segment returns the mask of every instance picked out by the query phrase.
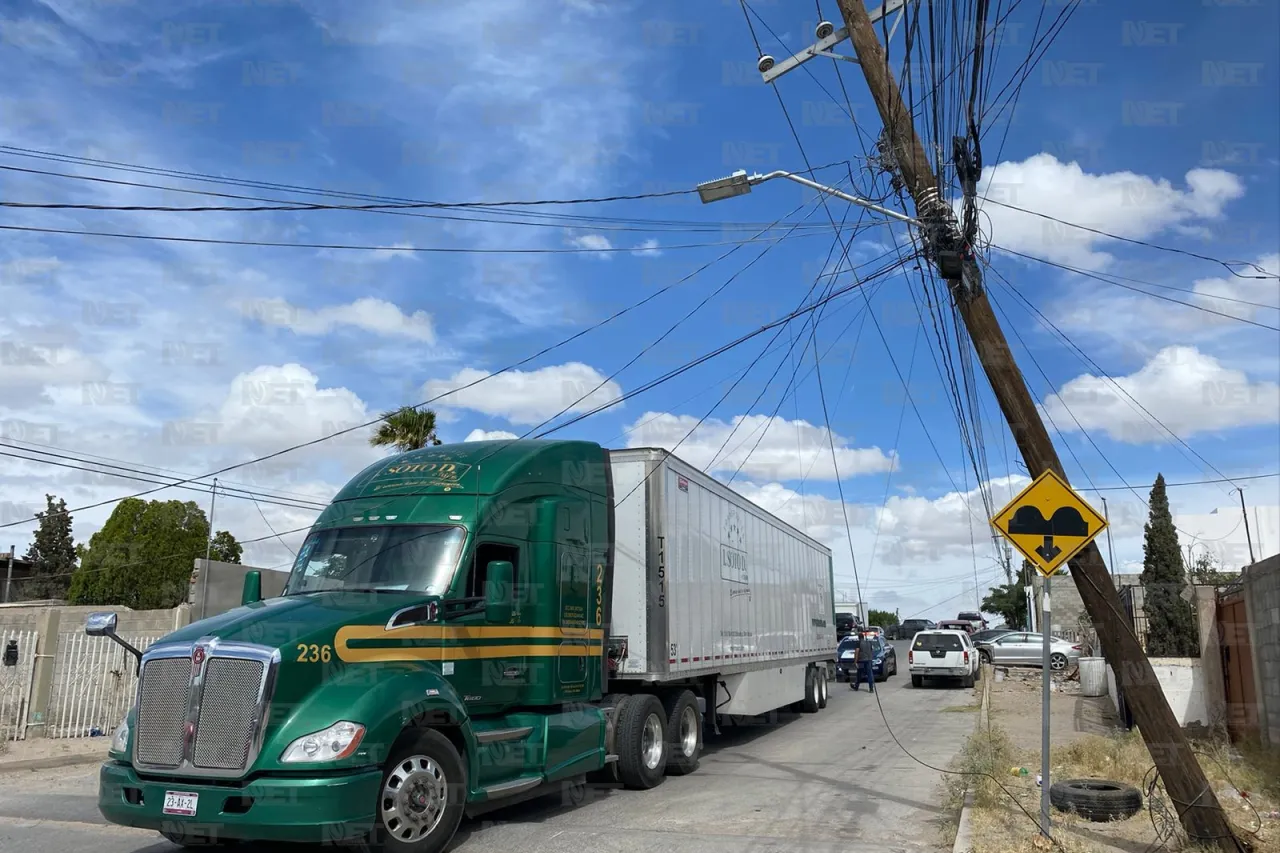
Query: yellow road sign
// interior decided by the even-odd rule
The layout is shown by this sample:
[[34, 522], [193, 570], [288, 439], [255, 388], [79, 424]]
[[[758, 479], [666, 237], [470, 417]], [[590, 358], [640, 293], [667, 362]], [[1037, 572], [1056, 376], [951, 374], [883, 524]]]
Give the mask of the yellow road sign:
[[1046, 577], [1050, 576], [1106, 528], [1107, 522], [1062, 479], [1051, 470], [1046, 470], [993, 517], [990, 523], [1025, 557]]

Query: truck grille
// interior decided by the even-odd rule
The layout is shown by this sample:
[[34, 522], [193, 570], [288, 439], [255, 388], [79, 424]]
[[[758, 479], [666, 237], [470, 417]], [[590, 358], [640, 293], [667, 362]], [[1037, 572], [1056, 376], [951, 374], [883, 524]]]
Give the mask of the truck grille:
[[245, 769], [254, 757], [255, 736], [260, 729], [264, 686], [270, 691], [271, 678], [264, 678], [271, 655], [258, 647], [240, 646], [234, 652], [211, 650], [205, 662], [201, 681], [192, 680], [197, 671], [190, 650], [173, 649], [182, 656], [165, 654], [145, 662], [138, 694], [137, 727], [134, 750], [136, 762], [142, 768], [182, 772], [205, 770], [221, 776]]
[[160, 658], [147, 663], [141, 681], [139, 708], [137, 716], [136, 753], [138, 760], [149, 765], [175, 767], [181, 763], [184, 749], [184, 727], [186, 722], [191, 684], [192, 665], [189, 658]]
[[258, 697], [264, 665], [261, 661], [216, 657], [209, 660], [205, 677], [203, 702], [200, 711], [192, 763], [197, 767], [228, 770], [244, 768], [256, 726]]

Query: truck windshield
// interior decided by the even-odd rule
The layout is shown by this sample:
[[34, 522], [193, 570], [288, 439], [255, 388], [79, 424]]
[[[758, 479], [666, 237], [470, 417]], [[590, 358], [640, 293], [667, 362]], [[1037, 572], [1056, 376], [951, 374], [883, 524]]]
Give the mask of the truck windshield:
[[311, 533], [300, 550], [283, 593], [287, 595], [334, 590], [406, 591], [441, 596], [449, 587], [465, 536], [465, 529], [455, 526], [427, 525], [393, 525], [334, 528]]

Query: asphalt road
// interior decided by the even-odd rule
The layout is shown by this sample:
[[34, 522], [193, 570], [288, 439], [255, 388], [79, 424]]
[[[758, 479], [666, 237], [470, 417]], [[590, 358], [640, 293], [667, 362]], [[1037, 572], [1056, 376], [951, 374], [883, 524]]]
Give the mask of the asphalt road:
[[[940, 775], [914, 761], [902, 749], [935, 766], [946, 766], [976, 724], [975, 712], [945, 712], [944, 708], [977, 704], [973, 692], [957, 687], [912, 688], [905, 673], [906, 643], [895, 643], [901, 650], [900, 674], [879, 685], [883, 719], [873, 696], [833, 683], [828, 708], [814, 715], [781, 714], [777, 721], [730, 728], [708, 743], [699, 771], [688, 777], [671, 777], [648, 793], [598, 787], [577, 807], [562, 806], [558, 796], [518, 805], [463, 823], [453, 851], [465, 853], [518, 850], [522, 853], [757, 853], [914, 853], [945, 850], [938, 827], [950, 817], [940, 808]], [[96, 764], [55, 770], [0, 775], [0, 850], [39, 853], [172, 853], [177, 849], [156, 834], [108, 825], [96, 809]], [[890, 737], [883, 718], [888, 718], [901, 747]]]

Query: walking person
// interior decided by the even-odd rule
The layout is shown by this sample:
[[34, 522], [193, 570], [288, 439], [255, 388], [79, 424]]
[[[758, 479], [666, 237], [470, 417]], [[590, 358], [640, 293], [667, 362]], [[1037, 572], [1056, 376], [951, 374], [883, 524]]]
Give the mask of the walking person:
[[864, 678], [867, 682], [869, 692], [875, 692], [874, 669], [874, 645], [870, 637], [865, 633], [860, 636], [856, 649], [856, 661], [857, 676], [852, 686], [853, 690], [857, 691]]

